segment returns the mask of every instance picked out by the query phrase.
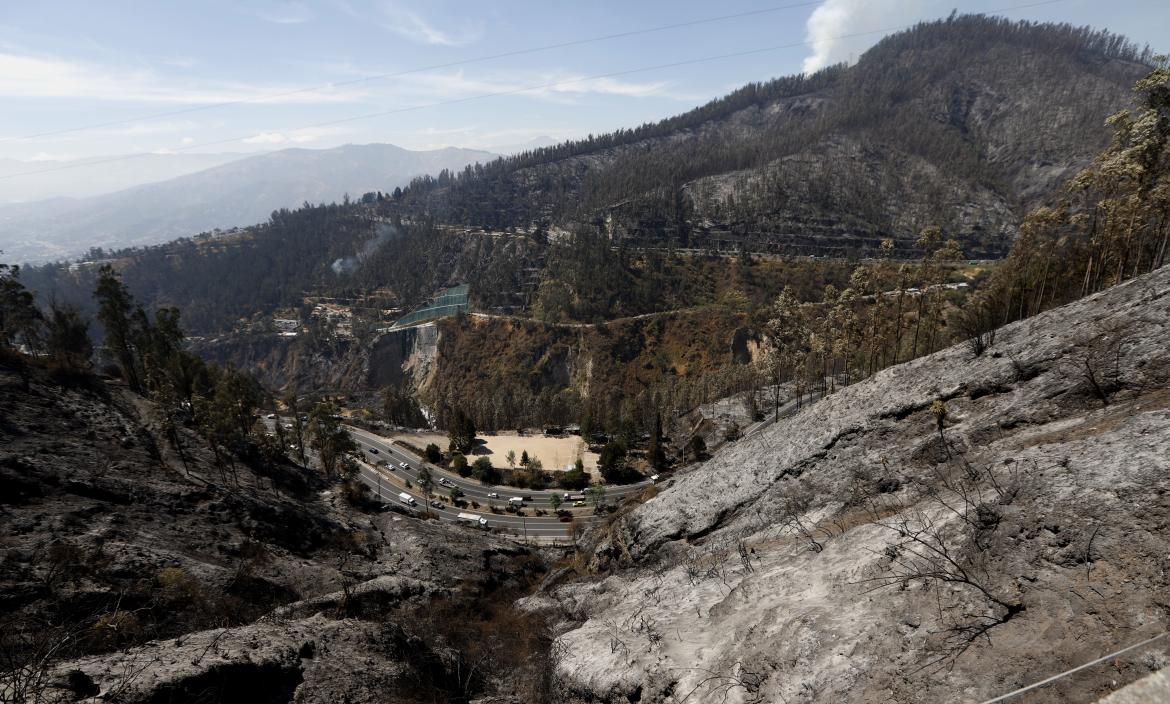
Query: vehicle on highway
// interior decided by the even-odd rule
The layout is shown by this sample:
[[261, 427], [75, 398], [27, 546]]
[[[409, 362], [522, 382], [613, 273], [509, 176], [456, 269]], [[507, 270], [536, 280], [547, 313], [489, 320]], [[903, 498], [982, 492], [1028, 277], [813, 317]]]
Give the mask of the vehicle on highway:
[[574, 494], [572, 495], [566, 495], [565, 500], [576, 502], [583, 502], [586, 498], [584, 494]]
[[379, 450], [375, 448], [371, 447], [367, 450], [372, 454], [379, 454]]
[[408, 469], [409, 467], [408, 463], [404, 461], [399, 463], [399, 466], [403, 469]]
[[430, 501], [430, 506], [436, 508], [441, 509], [445, 506], [441, 501], [437, 500]]
[[586, 506], [586, 505], [585, 501], [581, 500], [577, 500], [573, 502], [573, 506], [576, 507], [582, 507]]
[[453, 487], [455, 486], [453, 482], [444, 477], [440, 477], [438, 481], [440, 485], [447, 487]]
[[524, 502], [524, 499], [520, 497], [512, 497], [508, 500], [510, 505], [515, 506], [523, 506]]
[[276, 418], [276, 414], [274, 413], [270, 413], [266, 415], [267, 420], [268, 419], [274, 419]]
[[489, 498], [494, 498], [498, 499], [500, 495], [496, 492], [491, 492], [487, 494], [488, 499]]
[[488, 527], [488, 523], [487, 519], [479, 515], [472, 513], [463, 512], [458, 514], [457, 518], [467, 521], [484, 528]]
[[416, 500], [410, 495], [402, 491], [398, 496], [400, 502], [406, 505], [411, 506], [416, 506], [417, 504]]

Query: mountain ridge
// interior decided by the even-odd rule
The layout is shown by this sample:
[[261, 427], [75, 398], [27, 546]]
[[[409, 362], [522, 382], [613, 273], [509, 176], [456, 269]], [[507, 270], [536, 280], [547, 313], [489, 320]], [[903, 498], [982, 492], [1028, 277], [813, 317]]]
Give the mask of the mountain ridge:
[[[1113, 34], [1073, 26], [1010, 21], [975, 14], [920, 24], [882, 39], [852, 66], [836, 65], [811, 75], [788, 76], [746, 86], [691, 111], [656, 122], [505, 158], [449, 179], [419, 178], [395, 206], [405, 215], [422, 211], [447, 221], [498, 228], [531, 224], [602, 225], [612, 236], [636, 242], [729, 248], [755, 246], [811, 254], [833, 253], [835, 247], [873, 250], [883, 239], [894, 238], [899, 250], [911, 249], [920, 228], [933, 223], [959, 239], [977, 256], [1002, 255], [1022, 213], [1090, 159], [1108, 140], [1104, 118], [1133, 99], [1129, 87], [1148, 67], [1152, 55]], [[754, 182], [736, 183], [746, 173]]]
[[292, 148], [242, 158], [198, 172], [90, 198], [33, 203], [0, 208], [0, 244], [9, 258], [19, 261], [41, 261], [83, 254], [89, 247], [113, 248], [154, 244], [215, 229], [247, 226], [265, 221], [272, 211], [302, 204], [340, 201], [346, 193], [355, 198], [369, 191], [391, 190], [422, 174], [460, 169], [466, 164], [494, 157], [490, 152], [450, 147], [438, 150], [414, 151], [381, 142], [319, 150]]

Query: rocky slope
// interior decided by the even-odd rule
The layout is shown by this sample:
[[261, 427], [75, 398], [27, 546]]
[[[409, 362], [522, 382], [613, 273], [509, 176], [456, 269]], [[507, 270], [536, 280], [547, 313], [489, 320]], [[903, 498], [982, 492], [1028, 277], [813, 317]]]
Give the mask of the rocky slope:
[[[560, 620], [558, 677], [564, 697], [574, 701], [869, 702], [982, 701], [1166, 630], [1170, 620], [1167, 538], [1170, 512], [1170, 270], [1165, 269], [1001, 330], [990, 349], [978, 358], [964, 345], [888, 369], [716, 454], [619, 519], [597, 541], [592, 578], [562, 583], [525, 603]], [[1028, 702], [1089, 702], [1167, 662], [1163, 644], [1123, 656], [1029, 695]]]
[[99, 695], [120, 701], [421, 701], [513, 692], [527, 699], [541, 686], [543, 631], [540, 622], [506, 607], [544, 569], [540, 558], [522, 548], [474, 531], [351, 506], [333, 486], [298, 466], [234, 460], [219, 466], [197, 435], [182, 431], [182, 457], [163, 439], [152, 405], [116, 386], [96, 382], [88, 388], [66, 388], [37, 377], [26, 392], [16, 376], [0, 368], [0, 691], [5, 702]]

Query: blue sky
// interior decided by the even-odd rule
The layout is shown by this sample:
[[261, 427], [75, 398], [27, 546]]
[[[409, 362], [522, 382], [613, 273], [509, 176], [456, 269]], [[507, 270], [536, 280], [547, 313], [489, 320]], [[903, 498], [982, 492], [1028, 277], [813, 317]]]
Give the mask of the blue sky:
[[[991, 11], [1023, 4], [1029, 0], [840, 0], [614, 1], [499, 0], [495, 2], [379, 0], [283, 0], [172, 2], [5, 0], [0, 11], [0, 158], [67, 159], [148, 151], [244, 152], [296, 146], [322, 148], [347, 143], [390, 142], [415, 150], [450, 145], [489, 148], [516, 144], [545, 135], [562, 140], [673, 115], [744, 84], [855, 57], [881, 36], [881, 30], [959, 12]], [[1062, 0], [1041, 6], [1002, 13], [1013, 18], [1063, 21], [1110, 28], [1156, 48], [1169, 49], [1170, 4], [1161, 0]], [[333, 87], [331, 83], [626, 31], [747, 12], [750, 16]], [[791, 47], [739, 57], [592, 80], [584, 77], [784, 44]], [[330, 125], [322, 123], [434, 103], [448, 104]], [[453, 101], [551, 83], [556, 87], [479, 100]], [[150, 116], [239, 99], [246, 103], [157, 117]], [[36, 138], [30, 135], [101, 123], [118, 123]]]

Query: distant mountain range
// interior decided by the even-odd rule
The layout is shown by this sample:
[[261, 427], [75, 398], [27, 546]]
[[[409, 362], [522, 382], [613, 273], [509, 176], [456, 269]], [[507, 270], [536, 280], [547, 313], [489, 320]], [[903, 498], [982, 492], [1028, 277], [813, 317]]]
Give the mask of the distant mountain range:
[[325, 150], [289, 149], [243, 158], [173, 178], [92, 197], [52, 199], [0, 207], [0, 247], [5, 261], [32, 262], [59, 259], [81, 254], [93, 247], [119, 247], [153, 244], [214, 229], [253, 224], [266, 220], [274, 209], [298, 206], [305, 202], [329, 202], [375, 190], [390, 191], [421, 175], [460, 170], [469, 164], [495, 159], [495, 153], [454, 147], [429, 151], [412, 151], [388, 144], [347, 145]]
[[129, 154], [101, 155], [82, 159], [34, 159], [24, 160], [0, 158], [0, 206], [44, 200], [65, 196], [83, 198], [110, 193], [137, 186], [169, 179], [207, 169], [251, 156], [246, 153], [143, 153]]

